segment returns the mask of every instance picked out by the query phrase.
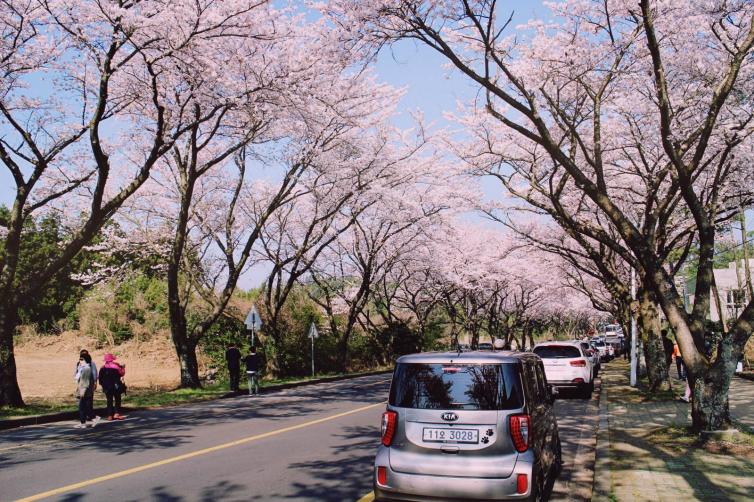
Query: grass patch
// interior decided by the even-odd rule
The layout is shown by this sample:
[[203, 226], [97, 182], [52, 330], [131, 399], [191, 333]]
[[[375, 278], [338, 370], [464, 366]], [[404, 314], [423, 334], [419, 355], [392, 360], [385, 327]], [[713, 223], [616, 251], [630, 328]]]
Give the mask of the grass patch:
[[0, 419], [48, 414], [70, 411], [76, 411], [78, 408], [76, 403], [70, 403], [59, 401], [38, 400], [33, 398], [26, 400], [26, 406], [22, 408], [8, 407], [6, 406], [0, 407]]
[[181, 388], [169, 390], [159, 389], [137, 389], [129, 390], [128, 394], [123, 398], [123, 403], [124, 407], [141, 408], [162, 407], [194, 402], [199, 402], [218, 398], [228, 392], [228, 387], [226, 382], [218, 382], [213, 384], [209, 384], [199, 389]]
[[648, 381], [646, 375], [639, 377], [637, 381], [637, 387], [631, 387], [629, 375], [630, 367], [627, 361], [617, 359], [609, 363], [609, 368], [603, 368], [603, 372], [606, 371], [610, 372], [610, 377], [607, 384], [611, 402], [617, 404], [638, 404], [656, 402], [673, 401], [677, 400], [684, 394], [685, 388], [685, 383], [674, 379], [672, 381], [673, 386], [672, 390], [664, 389], [660, 390], [650, 391]]
[[[129, 387], [128, 393], [123, 397], [123, 408], [150, 408], [171, 406], [217, 399], [228, 392], [229, 386], [227, 381], [217, 381], [198, 389], [188, 389], [134, 388]], [[79, 406], [73, 397], [51, 400], [30, 398], [26, 400], [26, 406], [22, 408], [0, 407], [0, 419], [3, 419], [77, 411]], [[260, 389], [275, 385], [303, 382], [322, 378], [344, 376], [357, 376], [367, 374], [363, 373], [340, 374], [336, 373], [319, 374], [314, 377], [291, 377], [276, 379], [267, 379], [260, 382]], [[106, 401], [104, 395], [99, 389], [95, 394], [94, 409], [106, 407]], [[245, 388], [246, 380], [242, 373], [242, 392]]]
[[754, 435], [747, 428], [739, 428], [737, 432], [725, 435], [725, 439], [719, 439], [713, 436], [702, 435], [692, 432], [689, 427], [670, 426], [657, 429], [647, 436], [652, 442], [676, 453], [682, 453], [692, 449], [702, 449], [710, 453], [750, 459], [754, 459]]

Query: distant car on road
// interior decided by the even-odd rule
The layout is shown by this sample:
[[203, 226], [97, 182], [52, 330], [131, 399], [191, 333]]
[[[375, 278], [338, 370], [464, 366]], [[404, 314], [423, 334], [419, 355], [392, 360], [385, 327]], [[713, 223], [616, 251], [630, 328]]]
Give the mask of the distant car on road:
[[599, 352], [601, 362], [602, 361], [607, 361], [610, 359], [609, 350], [607, 345], [604, 340], [593, 340], [589, 343], [593, 348]]
[[479, 342], [477, 346], [478, 348], [478, 350], [493, 350], [493, 344], [489, 342]]
[[614, 355], [618, 355], [622, 354], [625, 348], [625, 338], [622, 336], [608, 336], [605, 340], [606, 344], [614, 349]]
[[557, 388], [577, 390], [582, 397], [589, 398], [594, 390], [594, 382], [595, 372], [591, 357], [578, 341], [555, 341], [537, 344], [532, 351], [542, 359], [548, 383]]
[[551, 393], [540, 358], [528, 352], [493, 351], [485, 352], [413, 354], [399, 358], [394, 371], [387, 408], [382, 417], [382, 436], [374, 464], [374, 491], [376, 500], [546, 500], [562, 464], [561, 446]]
[[623, 335], [623, 331], [622, 327], [618, 324], [609, 324], [605, 326], [604, 330], [604, 334], [606, 337], [613, 336]]

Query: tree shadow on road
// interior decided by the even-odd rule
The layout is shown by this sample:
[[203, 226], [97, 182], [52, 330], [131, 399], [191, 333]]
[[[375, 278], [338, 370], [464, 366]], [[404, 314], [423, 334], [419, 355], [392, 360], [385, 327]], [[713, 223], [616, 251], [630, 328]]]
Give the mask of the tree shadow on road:
[[[311, 477], [311, 483], [293, 483], [291, 493], [274, 495], [273, 498], [303, 499], [336, 502], [356, 500], [372, 490], [372, 477], [373, 461], [379, 439], [379, 429], [375, 426], [344, 427], [342, 433], [336, 435], [340, 440], [338, 445], [331, 448], [329, 454], [324, 458], [313, 459], [309, 461], [290, 464], [289, 469], [306, 471]], [[249, 500], [264, 500], [258, 496]]]

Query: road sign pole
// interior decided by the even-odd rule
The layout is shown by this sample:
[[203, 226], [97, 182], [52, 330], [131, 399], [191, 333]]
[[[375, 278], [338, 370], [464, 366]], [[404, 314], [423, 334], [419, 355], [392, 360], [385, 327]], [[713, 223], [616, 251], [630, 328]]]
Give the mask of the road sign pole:
[[311, 339], [311, 345], [312, 343], [311, 352], [311, 365], [312, 377], [315, 373], [314, 360], [314, 340], [319, 336], [314, 322], [311, 322], [309, 331], [308, 335]]
[[254, 305], [253, 305], [247, 316], [245, 320], [245, 324], [247, 328], [251, 333], [251, 345], [254, 346], [255, 342], [255, 331], [260, 329], [262, 325], [261, 319]]

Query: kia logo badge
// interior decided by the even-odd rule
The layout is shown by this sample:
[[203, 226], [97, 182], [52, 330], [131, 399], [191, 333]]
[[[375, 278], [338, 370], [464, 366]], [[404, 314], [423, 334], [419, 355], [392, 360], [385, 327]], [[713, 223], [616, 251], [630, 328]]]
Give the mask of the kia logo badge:
[[458, 418], [457, 414], [450, 412], [446, 412], [441, 415], [441, 419], [448, 421], [454, 421], [458, 420]]

